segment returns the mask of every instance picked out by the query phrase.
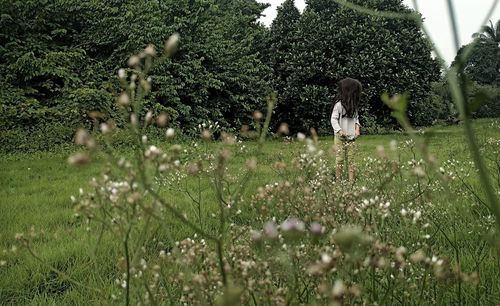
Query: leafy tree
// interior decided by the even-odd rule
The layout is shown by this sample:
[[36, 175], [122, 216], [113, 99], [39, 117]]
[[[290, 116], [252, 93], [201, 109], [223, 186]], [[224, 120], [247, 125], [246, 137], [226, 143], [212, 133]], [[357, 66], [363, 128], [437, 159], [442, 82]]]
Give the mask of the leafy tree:
[[278, 92], [278, 101], [275, 112], [274, 123], [279, 124], [282, 122], [296, 122], [300, 119], [300, 115], [295, 113], [300, 104], [300, 100], [295, 90], [297, 86], [290, 77], [295, 73], [295, 54], [298, 43], [301, 39], [298, 34], [298, 24], [301, 16], [299, 11], [296, 7], [293, 0], [286, 0], [277, 10], [277, 17], [273, 22], [268, 36], [269, 48], [267, 62], [274, 72], [274, 77], [272, 81], [273, 86]]
[[475, 38], [473, 42], [460, 48], [456, 58], [452, 65], [453, 66], [457, 64], [459, 58], [466, 56], [464, 64], [464, 71], [470, 79], [484, 85], [491, 85], [500, 86], [500, 20], [495, 25], [495, 28], [490, 20], [490, 26], [483, 26], [480, 32], [474, 34], [473, 37]]
[[490, 21], [490, 25], [486, 25], [482, 26], [480, 32], [475, 33], [474, 32], [473, 37], [485, 42], [490, 42], [498, 44], [496, 45], [500, 44], [500, 20], [497, 21], [495, 25], [494, 26], [491, 20]]
[[[390, 19], [364, 14], [327, 0], [308, 0], [307, 6], [298, 23], [297, 35], [301, 38], [294, 47], [294, 57], [287, 61], [293, 68], [294, 73], [286, 78], [293, 88], [288, 88], [292, 93], [286, 96], [296, 96], [300, 101], [293, 111], [298, 117], [290, 117], [290, 124], [296, 128], [304, 130], [310, 127], [315, 127], [325, 132], [330, 132], [329, 121], [332, 99], [336, 92], [336, 81], [346, 77], [358, 78], [364, 85], [364, 98], [362, 108], [362, 122], [376, 122], [383, 125], [392, 125], [388, 110], [379, 99], [382, 92], [396, 93], [409, 92], [413, 102], [410, 108], [410, 117], [415, 120], [417, 111], [425, 111], [425, 108], [414, 106], [428, 102], [432, 82], [439, 78], [439, 66], [431, 56], [431, 47], [423, 35], [417, 23], [410, 20]], [[399, 0], [368, 1], [351, 1], [369, 8], [407, 13], [412, 12]]]
[[173, 60], [160, 60], [152, 72], [154, 87], [147, 106], [157, 111], [168, 111], [178, 118], [178, 123], [184, 127], [190, 128], [202, 121], [217, 120], [227, 127], [237, 127], [248, 118], [248, 113], [263, 104], [263, 98], [270, 90], [265, 80], [271, 71], [261, 62], [255, 43], [263, 33], [263, 26], [256, 22], [265, 6], [253, 0], [168, 0], [160, 1], [138, 0], [80, 1], [72, 0], [36, 1], [14, 1], [0, 0], [2, 10], [0, 22], [0, 100], [2, 129], [23, 128], [33, 128], [39, 124], [58, 122], [72, 126], [92, 124], [87, 112], [95, 110], [102, 112], [105, 118], [114, 118], [114, 97], [119, 89], [115, 75], [118, 68], [126, 66], [127, 57], [139, 52], [150, 43], [161, 49], [165, 40], [173, 33], [178, 32], [182, 36], [179, 52]]

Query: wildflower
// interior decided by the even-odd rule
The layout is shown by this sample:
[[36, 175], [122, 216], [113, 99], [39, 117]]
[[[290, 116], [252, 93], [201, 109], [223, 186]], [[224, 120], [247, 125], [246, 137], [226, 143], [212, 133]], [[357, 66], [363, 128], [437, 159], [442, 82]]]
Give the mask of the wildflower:
[[81, 128], [77, 130], [75, 137], [75, 143], [79, 145], [86, 145], [90, 138], [90, 136], [86, 130], [82, 128]]
[[154, 45], [151, 44], [149, 45], [144, 49], [144, 53], [149, 56], [153, 57], [156, 56], [156, 49]]
[[250, 237], [252, 241], [257, 241], [261, 240], [262, 236], [263, 235], [259, 232], [254, 230], [251, 230], [250, 233]]
[[322, 234], [324, 229], [323, 228], [320, 223], [314, 222], [310, 224], [310, 231], [312, 235], [317, 236], [321, 235]]
[[420, 249], [418, 250], [410, 256], [410, 260], [414, 263], [418, 263], [424, 261], [426, 257], [424, 251]]
[[345, 294], [344, 293], [346, 290], [346, 288], [342, 280], [336, 280], [332, 289], [332, 295], [336, 297], [340, 297]]
[[211, 135], [210, 131], [209, 131], [205, 129], [205, 131], [204, 129], [201, 133], [201, 138], [206, 141], [210, 140], [211, 139]]
[[149, 110], [146, 115], [145, 118], [145, 122], [148, 124], [150, 124], [153, 117], [153, 114], [151, 110]]
[[421, 167], [416, 167], [413, 169], [413, 173], [417, 176], [419, 177], [423, 177], [425, 176], [425, 172], [423, 168]]
[[140, 58], [138, 56], [134, 55], [130, 57], [127, 63], [129, 67], [134, 67], [138, 66], [140, 62]]
[[414, 223], [415, 223], [420, 219], [421, 215], [421, 211], [417, 211], [414, 213], [413, 222]]
[[119, 97], [117, 101], [118, 104], [124, 106], [125, 106], [129, 105], [130, 101], [129, 96], [126, 92], [122, 92]]
[[90, 161], [90, 159], [88, 155], [84, 153], [78, 153], [71, 155], [67, 160], [69, 164], [76, 165], [84, 165], [89, 163]]
[[111, 130], [110, 126], [106, 123], [101, 123], [100, 126], [101, 131], [104, 135], [109, 134]]
[[168, 55], [173, 55], [177, 50], [180, 37], [178, 33], [173, 33], [166, 42], [165, 45], [165, 50]]
[[407, 210], [403, 208], [402, 208], [400, 212], [402, 216], [406, 216], [407, 214]]
[[171, 139], [173, 138], [175, 134], [175, 130], [172, 128], [168, 128], [166, 132], [166, 135], [167, 139]]
[[156, 122], [159, 127], [165, 127], [167, 125], [168, 121], [168, 115], [166, 113], [162, 113], [157, 117]]
[[382, 145], [378, 145], [376, 148], [376, 150], [377, 154], [380, 159], [385, 159], [387, 157], [385, 151], [384, 147]]
[[121, 79], [125, 79], [127, 75], [125, 69], [121, 68], [118, 71], [118, 77]]
[[248, 170], [252, 171], [256, 170], [257, 166], [257, 160], [254, 156], [253, 158], [251, 158], [246, 161], [246, 165], [248, 169]]
[[284, 135], [288, 135], [289, 133], [289, 127], [287, 123], [281, 123], [281, 125], [280, 125], [278, 130], [278, 134]]
[[267, 222], [264, 226], [264, 232], [266, 236], [272, 239], [274, 239], [278, 237], [278, 232], [276, 224], [274, 222], [270, 221], [271, 222]]
[[161, 151], [156, 146], [152, 145], [145, 151], [144, 156], [149, 159], [154, 159], [161, 154]]
[[295, 218], [290, 218], [286, 220], [280, 225], [280, 227], [284, 232], [295, 231], [304, 231], [305, 227], [305, 223]]
[[137, 115], [136, 117], [135, 113], [132, 113], [130, 116], [130, 122], [133, 127], [137, 126]]
[[253, 114], [253, 118], [256, 120], [260, 120], [264, 117], [263, 116], [262, 112], [258, 111], [255, 111]]
[[325, 264], [329, 264], [332, 260], [332, 257], [329, 255], [325, 253], [324, 253], [322, 254], [321, 255], [321, 262]]

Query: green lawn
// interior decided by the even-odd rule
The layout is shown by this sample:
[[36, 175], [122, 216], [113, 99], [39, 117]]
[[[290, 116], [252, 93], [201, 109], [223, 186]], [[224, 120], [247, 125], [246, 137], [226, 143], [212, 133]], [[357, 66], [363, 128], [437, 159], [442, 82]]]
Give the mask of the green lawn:
[[[99, 288], [110, 294], [116, 290], [116, 260], [120, 255], [120, 250], [113, 247], [115, 237], [106, 234], [97, 248], [97, 227], [89, 227], [81, 218], [76, 218], [73, 204], [70, 197], [79, 193], [79, 188], [88, 186], [89, 178], [99, 175], [106, 162], [99, 158], [86, 167], [73, 167], [66, 163], [68, 153], [38, 153], [29, 154], [4, 155], [0, 160], [0, 250], [10, 250], [0, 257], [7, 262], [0, 269], [0, 304], [5, 305], [83, 305], [112, 303], [84, 286]], [[271, 167], [275, 162], [292, 160], [304, 150], [304, 144], [296, 141], [290, 142], [272, 140], [265, 144], [255, 175], [248, 184], [246, 195], [252, 195], [259, 186], [280, 180], [280, 173]], [[468, 149], [460, 126], [435, 127], [425, 131], [430, 151], [442, 162], [452, 159], [465, 163], [470, 160]], [[491, 253], [482, 268], [490, 271], [483, 276], [481, 303], [493, 305], [500, 294], [496, 277], [500, 276], [498, 257]], [[403, 134], [364, 136], [358, 140], [356, 158], [360, 161], [367, 157], [375, 155], [376, 147], [382, 145], [388, 148], [392, 139], [402, 143], [409, 138]], [[237, 145], [229, 166], [231, 173], [237, 173], [244, 168], [245, 160], [255, 152], [258, 145], [252, 141]], [[16, 233], [29, 232], [32, 227], [40, 234], [33, 240], [33, 249], [42, 263], [21, 248], [14, 253], [10, 252]], [[474, 126], [482, 144], [489, 138], [499, 138], [500, 132], [498, 120], [477, 120]], [[162, 194], [178, 206], [190, 206], [188, 194], [163, 189]], [[208, 191], [202, 196], [206, 205], [202, 214], [207, 221], [214, 208], [215, 195]], [[173, 222], [172, 239], [182, 239], [191, 234], [191, 230]], [[474, 171], [466, 181], [481, 196], [482, 188]], [[434, 201], [438, 205], [455, 205], [445, 195], [435, 194]], [[328, 153], [333, 143], [331, 138], [321, 138], [318, 147]], [[82, 287], [70, 282], [50, 269], [49, 265], [56, 268], [82, 284]], [[471, 271], [474, 261], [464, 250], [463, 266]], [[436, 244], [443, 243], [440, 249], [453, 255], [444, 237], [434, 239]], [[363, 183], [364, 164], [359, 162], [358, 186]], [[251, 211], [243, 211], [244, 223], [252, 225]], [[456, 197], [459, 202], [468, 203], [473, 201], [470, 195]], [[198, 182], [194, 178], [186, 183], [193, 190], [198, 189]], [[211, 184], [207, 180], [200, 183], [201, 190], [209, 190]], [[469, 210], [457, 205], [457, 214], [468, 214]], [[411, 150], [403, 153], [404, 160], [411, 158]], [[215, 150], [219, 145], [209, 144], [207, 150]], [[184, 160], [190, 160], [190, 152], [183, 155]], [[476, 245], [467, 246], [463, 248], [478, 249]], [[466, 235], [468, 228], [459, 229]], [[466, 217], [468, 223], [475, 218]], [[184, 144], [185, 148], [189, 149], [189, 144]], [[131, 155], [125, 150], [123, 155]], [[470, 289], [471, 294], [477, 291]], [[441, 301], [448, 304], [452, 301]]]

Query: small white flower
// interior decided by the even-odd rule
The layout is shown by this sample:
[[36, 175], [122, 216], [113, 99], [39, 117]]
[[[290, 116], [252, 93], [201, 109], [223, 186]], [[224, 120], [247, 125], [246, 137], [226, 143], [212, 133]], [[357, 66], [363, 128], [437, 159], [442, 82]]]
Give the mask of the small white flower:
[[330, 255], [329, 257], [329, 255], [324, 253], [324, 254], [321, 255], [321, 260], [324, 264], [328, 264], [330, 263], [332, 259]]
[[305, 138], [305, 134], [299, 132], [297, 135], [297, 139], [300, 141], [304, 141], [306, 137]]
[[173, 138], [175, 134], [175, 130], [172, 128], [168, 128], [166, 132], [166, 137], [169, 139]]
[[118, 70], [118, 77], [121, 79], [127, 78], [125, 77], [127, 76], [126, 73], [125, 69], [122, 68]]

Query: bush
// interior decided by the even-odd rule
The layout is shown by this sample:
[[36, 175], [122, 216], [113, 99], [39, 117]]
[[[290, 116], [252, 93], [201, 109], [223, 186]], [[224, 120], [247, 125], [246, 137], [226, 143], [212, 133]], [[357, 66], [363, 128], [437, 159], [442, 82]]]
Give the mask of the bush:
[[57, 149], [64, 145], [68, 145], [71, 143], [76, 127], [57, 122], [50, 122], [52, 123], [39, 124], [32, 127], [22, 128], [18, 128], [7, 130], [0, 130], [0, 152], [5, 153], [25, 152], [48, 151], [52, 151]]
[[478, 95], [482, 95], [482, 99], [484, 99], [484, 104], [481, 105], [477, 111], [473, 113], [473, 116], [477, 118], [493, 118], [500, 117], [500, 88], [496, 86], [490, 85], [482, 85], [474, 82], [471, 92], [471, 96], [472, 98]]
[[443, 81], [432, 83], [432, 91], [429, 97], [419, 103], [412, 103], [409, 114], [412, 119], [412, 123], [416, 126], [430, 126], [441, 120], [449, 120], [452, 115], [451, 110], [450, 112], [451, 99], [448, 94], [447, 82]]

